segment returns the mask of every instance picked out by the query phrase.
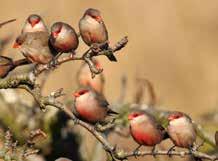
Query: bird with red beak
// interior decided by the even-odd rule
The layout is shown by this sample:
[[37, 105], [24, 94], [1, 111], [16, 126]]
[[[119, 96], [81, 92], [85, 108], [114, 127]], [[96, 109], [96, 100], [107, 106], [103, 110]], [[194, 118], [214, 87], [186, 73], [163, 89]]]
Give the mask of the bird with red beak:
[[[108, 33], [105, 25], [100, 12], [99, 10], [91, 8], [90, 8], [86, 10], [83, 16], [80, 20], [79, 22], [79, 26], [80, 34], [84, 42], [89, 46], [93, 47], [98, 48], [99, 45], [105, 44], [103, 48], [104, 49], [108, 49]], [[110, 61], [117, 61], [115, 57], [111, 51], [110, 53], [106, 55]]]
[[19, 50], [27, 59], [29, 61], [33, 63], [40, 64], [46, 64], [50, 62], [52, 60], [53, 56], [48, 45], [48, 40], [49, 36], [47, 32], [32, 32], [30, 33], [24, 33], [17, 37], [13, 46], [13, 48], [19, 49]]
[[104, 122], [106, 117], [112, 115], [117, 114], [119, 114], [109, 108], [109, 104], [103, 95], [98, 93], [91, 89], [85, 88], [78, 91], [77, 91], [73, 94], [75, 98], [74, 103], [73, 114], [74, 112], [75, 116], [82, 120], [87, 122], [93, 124]]
[[[77, 75], [78, 80], [78, 84], [82, 87], [89, 87], [93, 89], [99, 93], [103, 93], [104, 88], [105, 80], [103, 73], [101, 73], [97, 75], [93, 78], [92, 78], [89, 67], [87, 64], [88, 63], [83, 63], [79, 69]], [[98, 59], [93, 59], [94, 65], [95, 65], [97, 69], [101, 69], [101, 66], [99, 61], [96, 60]]]
[[192, 150], [193, 145], [196, 140], [196, 130], [193, 123], [191, 118], [187, 115], [185, 113], [179, 112], [175, 111], [177, 112], [171, 112], [168, 116], [167, 118], [169, 122], [168, 124], [167, 131], [170, 138], [173, 141], [174, 145], [169, 151], [169, 152], [172, 151], [175, 146], [184, 148], [189, 148], [187, 149]]
[[31, 14], [26, 20], [21, 32], [21, 33], [34, 32], [42, 31], [43, 32], [48, 32], [48, 30], [43, 20], [39, 15], [35, 14]]
[[152, 151], [155, 156], [155, 146], [168, 137], [168, 136], [164, 128], [159, 124], [158, 123], [153, 116], [149, 114], [144, 111], [135, 111], [137, 112], [133, 112], [128, 115], [128, 119], [130, 123], [130, 132], [133, 138], [139, 145], [134, 151], [134, 152], [137, 156], [137, 153], [139, 149], [142, 145], [147, 146], [151, 146], [153, 147]]
[[77, 48], [79, 44], [79, 42], [77, 34], [74, 29], [69, 24], [62, 22], [57, 22], [53, 24], [51, 28], [51, 32], [49, 40], [50, 43], [57, 53], [61, 53], [57, 56], [60, 56], [62, 52], [63, 53], [71, 53], [72, 55], [76, 52], [74, 52]]
[[27, 19], [24, 26], [23, 25], [22, 33], [17, 37], [13, 46], [13, 48], [19, 49], [19, 50], [27, 59], [30, 62], [38, 64], [46, 64], [50, 62], [53, 58], [53, 54], [50, 49], [48, 41], [49, 39], [49, 34], [45, 25], [41, 17], [37, 15], [30, 15]]

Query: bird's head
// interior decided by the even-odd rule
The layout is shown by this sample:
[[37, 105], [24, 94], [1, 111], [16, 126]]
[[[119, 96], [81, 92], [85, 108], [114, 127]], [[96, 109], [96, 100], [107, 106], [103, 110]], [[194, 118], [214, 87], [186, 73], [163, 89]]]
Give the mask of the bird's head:
[[33, 28], [37, 23], [38, 25], [41, 21], [42, 20], [40, 16], [35, 14], [30, 15], [27, 19], [27, 21]]
[[21, 35], [22, 36], [18, 36], [15, 41], [13, 45], [13, 48], [20, 48], [24, 41], [24, 37]]
[[45, 26], [44, 22], [40, 16], [35, 14], [33, 14], [31, 15], [27, 18], [25, 23], [22, 29], [22, 33], [31, 32], [35, 32], [42, 31], [46, 32], [48, 31], [46, 25]]
[[74, 93], [73, 94], [74, 97], [76, 98], [89, 93], [90, 91], [86, 89], [82, 89], [82, 90], [77, 91]]
[[128, 120], [133, 120], [137, 118], [138, 118], [138, 117], [143, 115], [143, 113], [137, 112], [132, 112], [134, 113], [130, 113], [128, 116]]
[[85, 16], [89, 16], [94, 19], [100, 23], [103, 21], [101, 15], [100, 11], [96, 9], [90, 8], [88, 9], [87, 9], [84, 15]]
[[169, 114], [168, 119], [168, 121], [172, 121], [183, 117], [184, 115], [184, 113], [180, 112], [172, 112], [174, 113]]
[[61, 32], [63, 27], [63, 23], [61, 22], [57, 22], [53, 24], [51, 28], [51, 35], [53, 38], [57, 38]]

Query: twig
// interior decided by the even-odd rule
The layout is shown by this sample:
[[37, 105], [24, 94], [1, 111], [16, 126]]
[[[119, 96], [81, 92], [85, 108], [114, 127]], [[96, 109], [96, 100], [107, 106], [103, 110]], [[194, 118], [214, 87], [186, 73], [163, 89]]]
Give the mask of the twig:
[[[92, 60], [92, 57], [95, 56], [103, 55], [107, 55], [107, 52], [116, 52], [120, 50], [126, 45], [128, 41], [127, 37], [125, 37], [122, 39], [114, 45], [111, 49], [100, 51], [99, 53], [95, 54], [94, 55], [91, 49], [89, 49], [83, 53], [81, 57], [79, 57], [73, 56], [75, 57], [69, 56], [62, 58], [61, 57], [56, 60], [56, 65], [60, 65], [67, 62], [72, 61], [78, 60], [85, 61], [89, 66], [93, 79], [96, 74], [100, 74], [103, 70], [101, 69], [97, 69], [94, 64]], [[50, 65], [48, 64], [44, 65], [39, 65], [36, 70], [35, 73], [36, 77], [44, 71], [50, 68]]]

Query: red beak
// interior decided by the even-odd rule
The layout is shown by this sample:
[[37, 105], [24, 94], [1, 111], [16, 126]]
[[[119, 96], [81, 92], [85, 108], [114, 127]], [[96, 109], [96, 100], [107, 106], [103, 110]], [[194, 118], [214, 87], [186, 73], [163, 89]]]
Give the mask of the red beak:
[[95, 19], [100, 23], [102, 22], [102, 20], [101, 16], [97, 16]]
[[133, 118], [133, 116], [132, 115], [128, 115], [128, 120], [132, 120]]
[[33, 27], [39, 22], [35, 21], [33, 21], [30, 23], [32, 27]]
[[76, 91], [73, 95], [75, 96], [73, 97], [79, 97], [81, 95], [77, 92]]
[[50, 33], [52, 34], [52, 37], [56, 38], [58, 35], [58, 33], [54, 32]]
[[19, 44], [15, 42], [13, 45], [13, 48], [19, 48], [21, 46]]
[[168, 119], [170, 121], [174, 120], [175, 119], [174, 116], [169, 116]]

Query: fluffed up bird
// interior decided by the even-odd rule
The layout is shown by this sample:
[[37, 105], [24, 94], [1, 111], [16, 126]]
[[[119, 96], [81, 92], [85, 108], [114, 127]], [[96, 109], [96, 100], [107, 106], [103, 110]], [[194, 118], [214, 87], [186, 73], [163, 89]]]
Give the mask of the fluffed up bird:
[[86, 88], [87, 89], [82, 89], [78, 91], [73, 94], [75, 98], [74, 103], [73, 113], [79, 118], [89, 123], [95, 124], [96, 123], [104, 122], [106, 117], [115, 114], [119, 114], [109, 108], [109, 104], [103, 95], [100, 94], [93, 90]]
[[149, 114], [144, 111], [137, 111], [133, 112], [128, 115], [128, 119], [130, 122], [130, 132], [133, 138], [139, 145], [135, 150], [134, 152], [136, 153], [142, 145], [147, 146], [151, 146], [153, 147], [152, 152], [154, 152], [155, 148], [155, 146], [165, 139], [169, 137], [168, 136], [164, 128], [159, 124], [158, 123], [153, 116]]
[[27, 58], [27, 60], [33, 63], [40, 64], [44, 64], [48, 63], [52, 60], [53, 56], [49, 46], [48, 39], [49, 41], [49, 34], [45, 25], [41, 17], [37, 15], [30, 15], [27, 19], [24, 26], [23, 25], [22, 33], [17, 37], [13, 46], [13, 48], [18, 48], [23, 55]]
[[37, 32], [41, 31], [44, 32], [48, 32], [48, 30], [43, 20], [39, 15], [35, 14], [31, 14], [26, 20], [21, 32], [22, 33], [33, 32]]
[[46, 64], [50, 62], [52, 60], [53, 56], [48, 45], [48, 40], [49, 36], [47, 32], [31, 32], [29, 33], [24, 33], [17, 37], [13, 46], [13, 48], [18, 48], [21, 53], [27, 58], [27, 60], [33, 63], [40, 64]]
[[[83, 63], [79, 69], [77, 75], [78, 80], [78, 84], [83, 87], [90, 87], [94, 89], [96, 91], [100, 93], [103, 93], [105, 81], [103, 73], [101, 73], [97, 75], [93, 78], [92, 78], [90, 70], [88, 65], [86, 64], [88, 63]], [[93, 59], [94, 65], [95, 65], [97, 69], [101, 69], [101, 67], [100, 62], [95, 59]]]
[[[108, 33], [100, 12], [99, 10], [91, 8], [90, 8], [86, 10], [83, 16], [80, 20], [79, 22], [79, 26], [80, 34], [84, 42], [89, 46], [95, 47], [100, 45], [101, 44], [105, 44], [103, 48], [108, 49], [109, 45], [108, 44]], [[110, 52], [106, 55], [110, 61], [117, 61], [115, 56], [114, 56], [112, 52]]]
[[74, 52], [77, 48], [79, 44], [77, 33], [75, 31], [70, 25], [63, 22], [57, 22], [53, 24], [51, 28], [51, 34], [49, 40], [51, 44], [54, 48], [57, 53], [69, 53], [69, 52], [74, 54]]
[[[169, 122], [167, 127], [167, 131], [170, 138], [176, 146], [183, 148], [187, 148], [190, 150], [192, 149], [193, 145], [196, 140], [196, 130], [193, 123], [191, 118], [187, 115], [181, 112], [177, 112], [177, 111], [175, 112], [171, 112], [168, 116], [168, 120]], [[171, 151], [174, 147], [173, 147], [169, 150]]]

